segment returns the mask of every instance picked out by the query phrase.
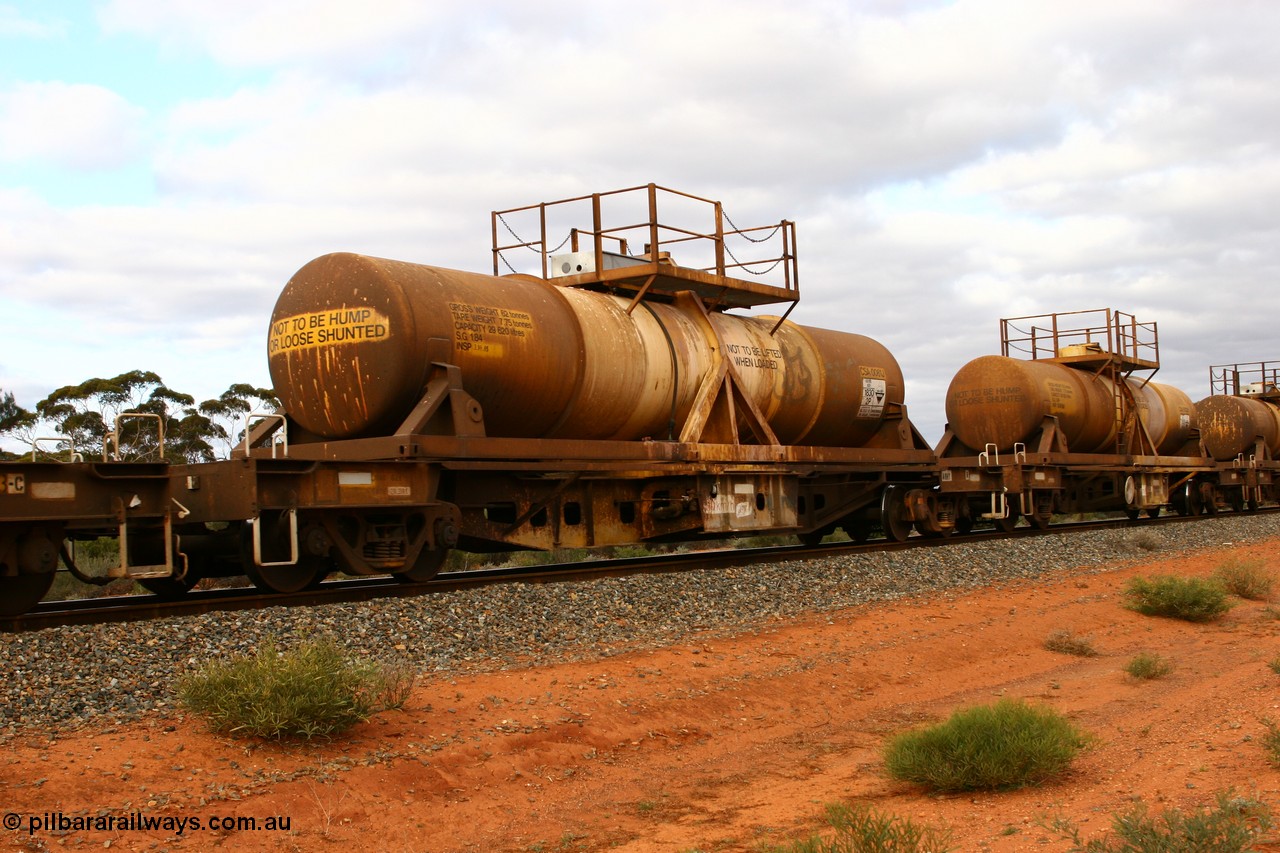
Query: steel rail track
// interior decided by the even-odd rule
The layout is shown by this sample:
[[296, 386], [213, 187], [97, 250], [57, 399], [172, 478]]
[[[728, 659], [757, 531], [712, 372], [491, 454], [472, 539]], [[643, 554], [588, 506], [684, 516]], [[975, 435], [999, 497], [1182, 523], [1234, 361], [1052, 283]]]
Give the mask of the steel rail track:
[[[179, 599], [169, 600], [147, 594], [43, 602], [24, 615], [0, 619], [0, 632], [19, 633], [71, 625], [115, 623], [220, 612], [246, 611], [271, 607], [303, 607], [423, 595], [478, 587], [505, 582], [545, 583], [579, 581], [611, 577], [748, 566], [764, 562], [813, 559], [855, 553], [871, 553], [1038, 536], [1064, 534], [1114, 528], [1141, 528], [1159, 525], [1193, 523], [1204, 518], [1168, 515], [1153, 519], [1112, 519], [1056, 524], [1047, 528], [1019, 527], [1011, 532], [986, 530], [958, 536], [932, 538], [913, 536], [903, 543], [880, 538], [866, 543], [840, 542], [811, 547], [800, 545], [753, 548], [730, 548], [631, 558], [617, 558], [535, 566], [491, 568], [446, 572], [425, 583], [403, 583], [391, 577], [333, 579], [294, 594], [269, 593], [250, 587], [194, 591]], [[1280, 513], [1280, 507], [1256, 510], [1254, 514]]]

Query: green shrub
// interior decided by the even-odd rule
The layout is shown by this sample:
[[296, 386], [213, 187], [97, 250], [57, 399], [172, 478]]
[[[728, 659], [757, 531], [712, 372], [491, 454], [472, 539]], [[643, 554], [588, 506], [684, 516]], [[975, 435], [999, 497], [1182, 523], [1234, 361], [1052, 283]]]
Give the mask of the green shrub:
[[[48, 593], [43, 598], [47, 601], [55, 601], [137, 594], [144, 592], [134, 580], [125, 578], [116, 579], [104, 584], [84, 584], [68, 571], [58, 570]], [[80, 540], [67, 543], [74, 562], [80, 571], [93, 577], [106, 577], [110, 569], [119, 565], [119, 545], [116, 537], [100, 537], [94, 540]], [[65, 566], [60, 559], [59, 567]]]
[[1002, 700], [994, 705], [976, 707], [956, 712], [946, 723], [895, 737], [886, 748], [884, 757], [887, 771], [893, 778], [918, 783], [942, 791], [1004, 788], [1037, 783], [1065, 771], [1089, 738], [1051, 708], [1031, 706], [1021, 701]]
[[1251, 600], [1264, 601], [1270, 599], [1276, 575], [1267, 568], [1261, 559], [1242, 560], [1237, 558], [1231, 558], [1218, 567], [1214, 576], [1229, 592], [1239, 597]]
[[1129, 538], [1129, 542], [1135, 550], [1154, 551], [1161, 549], [1164, 544], [1164, 540], [1158, 535], [1151, 531], [1142, 531]]
[[1112, 832], [1104, 837], [1082, 843], [1078, 828], [1061, 821], [1053, 827], [1074, 843], [1070, 853], [1242, 853], [1253, 848], [1253, 840], [1272, 827], [1269, 808], [1257, 800], [1234, 796], [1232, 791], [1217, 793], [1217, 808], [1206, 808], [1186, 814], [1175, 808], [1165, 809], [1158, 818], [1149, 816], [1144, 804], [1139, 803], [1127, 813], [1113, 816]]
[[179, 682], [178, 695], [185, 708], [208, 719], [211, 729], [228, 734], [270, 738], [325, 737], [341, 732], [381, 710], [400, 707], [407, 699], [415, 677], [406, 667], [368, 661], [354, 662], [346, 659], [334, 641], [325, 637], [281, 654], [270, 640], [253, 655], [208, 664]]
[[1172, 672], [1173, 664], [1166, 659], [1156, 654], [1148, 653], [1139, 653], [1125, 667], [1126, 673], [1135, 678], [1145, 680], [1152, 680], [1164, 677]]
[[1131, 579], [1125, 590], [1126, 606], [1142, 614], [1175, 618], [1196, 622], [1212, 621], [1226, 613], [1233, 605], [1228, 599], [1227, 590], [1219, 581], [1194, 577], [1157, 576], [1150, 579], [1136, 577]]
[[1085, 657], [1092, 657], [1098, 654], [1093, 645], [1093, 637], [1089, 635], [1078, 635], [1064, 629], [1057, 629], [1049, 634], [1044, 643], [1044, 647], [1051, 651]]
[[1262, 721], [1268, 732], [1263, 736], [1262, 744], [1268, 760], [1273, 766], [1280, 767], [1280, 726], [1268, 718]]
[[763, 849], [768, 853], [945, 853], [956, 848], [951, 846], [949, 832], [879, 812], [864, 805], [829, 804], [826, 808], [826, 822], [836, 831], [830, 836], [817, 835], [782, 846], [768, 846]]

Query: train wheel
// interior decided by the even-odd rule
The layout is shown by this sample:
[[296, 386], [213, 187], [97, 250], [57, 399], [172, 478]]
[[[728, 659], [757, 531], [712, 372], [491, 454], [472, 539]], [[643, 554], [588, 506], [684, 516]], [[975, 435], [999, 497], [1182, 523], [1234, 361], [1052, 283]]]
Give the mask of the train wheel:
[[318, 566], [315, 558], [303, 557], [295, 565], [277, 566], [258, 566], [250, 564], [246, 565], [246, 574], [255, 587], [265, 592], [284, 593], [295, 593], [317, 584], [327, 573], [327, 567]]
[[288, 565], [258, 566], [254, 560], [252, 529], [248, 523], [241, 528], [241, 559], [246, 575], [254, 586], [265, 592], [280, 593], [295, 593], [314, 585], [324, 578], [331, 568], [331, 562], [325, 558], [305, 554], [300, 555], [296, 563]]
[[16, 549], [17, 575], [0, 577], [0, 616], [15, 616], [24, 613], [40, 601], [52, 586], [59, 560], [59, 554], [57, 542], [61, 542], [61, 531], [34, 529], [19, 538]]
[[1239, 488], [1232, 488], [1227, 490], [1227, 500], [1233, 512], [1242, 512], [1245, 507], [1245, 501], [1243, 489]]
[[1148, 518], [1155, 519], [1159, 517], [1161, 513], [1161, 507], [1153, 507], [1146, 510], [1146, 514]]
[[424, 549], [417, 559], [414, 566], [406, 571], [392, 574], [396, 580], [403, 583], [423, 583], [431, 580], [437, 576], [447, 557], [449, 549], [445, 548], [438, 548], [434, 549]]
[[913, 524], [906, 506], [902, 488], [897, 486], [887, 486], [883, 491], [881, 506], [881, 522], [886, 538], [896, 542], [903, 542], [909, 537], [913, 529]]
[[864, 510], [857, 513], [851, 514], [842, 519], [839, 525], [853, 542], [861, 544], [868, 541], [875, 527], [875, 519], [867, 516]]
[[1187, 482], [1173, 492], [1170, 496], [1170, 503], [1175, 513], [1180, 516], [1191, 516], [1200, 514], [1199, 497], [1193, 483]]
[[201, 579], [189, 572], [180, 579], [176, 579], [172, 577], [144, 578], [138, 580], [139, 584], [145, 589], [163, 599], [170, 600], [182, 599]]
[[[182, 599], [205, 575], [204, 569], [207, 564], [207, 558], [203, 553], [186, 556], [186, 571], [179, 577], [142, 578], [138, 582], [143, 588], [163, 599], [170, 600]], [[174, 549], [175, 570], [180, 570], [182, 558]]]
[[0, 577], [0, 616], [9, 617], [21, 615], [37, 604], [51, 588], [55, 575], [53, 571]]
[[1055, 500], [1052, 493], [1045, 491], [1031, 491], [1024, 495], [1026, 505], [1030, 505], [1031, 511], [1024, 514], [1030, 526], [1040, 530], [1048, 529], [1051, 523], [1055, 504]]
[[955, 521], [955, 532], [962, 535], [972, 532], [974, 525], [973, 517], [966, 513], [957, 517]]

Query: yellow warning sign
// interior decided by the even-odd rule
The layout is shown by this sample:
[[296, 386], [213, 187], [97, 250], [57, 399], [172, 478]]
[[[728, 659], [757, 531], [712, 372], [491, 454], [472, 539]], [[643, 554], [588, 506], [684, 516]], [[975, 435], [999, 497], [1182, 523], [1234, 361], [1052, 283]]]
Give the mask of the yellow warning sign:
[[268, 345], [268, 356], [323, 346], [374, 342], [387, 339], [389, 335], [388, 318], [370, 307], [343, 307], [296, 315], [275, 321], [271, 326]]
[[454, 332], [454, 344], [457, 352], [480, 358], [502, 358], [506, 352], [508, 343], [529, 338], [535, 327], [532, 315], [526, 312], [461, 302], [450, 302], [449, 307], [453, 318]]

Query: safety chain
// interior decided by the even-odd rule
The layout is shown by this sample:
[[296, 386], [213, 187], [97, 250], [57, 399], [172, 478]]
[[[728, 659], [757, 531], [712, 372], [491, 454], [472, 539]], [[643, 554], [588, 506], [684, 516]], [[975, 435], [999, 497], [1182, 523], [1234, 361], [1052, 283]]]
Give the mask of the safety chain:
[[733, 254], [727, 245], [723, 248], [729, 256], [739, 268], [753, 275], [761, 276], [766, 275], [771, 272], [785, 259], [780, 257], [776, 260], [766, 269], [759, 271], [753, 270], [741, 263]]
[[750, 236], [739, 228], [722, 208], [722, 214], [733, 230], [736, 234], [751, 242], [760, 243], [765, 242], [773, 238], [777, 233], [781, 227], [781, 223], [773, 228], [770, 233], [757, 239]]
[[[517, 240], [520, 245], [535, 253], [539, 253], [539, 249], [535, 248], [531, 242], [525, 240], [513, 230], [501, 214], [496, 215], [511, 236]], [[569, 232], [559, 245], [547, 251], [547, 254], [557, 252], [567, 244], [572, 236], [572, 232]]]
[[[734, 233], [753, 243], [763, 243], [773, 238], [781, 228], [782, 224], [777, 225], [767, 234], [757, 238], [743, 232], [722, 209], [722, 214]], [[725, 251], [739, 268], [753, 275], [762, 276], [772, 272], [784, 259], [780, 258], [772, 263], [768, 268], [760, 271], [753, 270], [743, 264], [738, 260], [729, 247], [725, 245]], [[538, 248], [515, 232], [503, 215], [499, 213], [497, 217], [509, 234], [516, 240], [519, 245], [535, 253], [541, 253]], [[572, 236], [570, 231], [559, 245], [546, 251], [547, 255], [557, 252], [569, 242]], [[497, 256], [511, 273], [516, 273], [515, 269], [502, 253], [498, 251]]]

